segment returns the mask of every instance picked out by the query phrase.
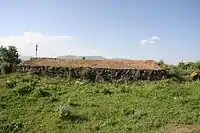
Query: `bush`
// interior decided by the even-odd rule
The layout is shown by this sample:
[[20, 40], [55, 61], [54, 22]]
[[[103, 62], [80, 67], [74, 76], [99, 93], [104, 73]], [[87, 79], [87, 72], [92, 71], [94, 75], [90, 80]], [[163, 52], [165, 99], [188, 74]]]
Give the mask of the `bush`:
[[180, 82], [189, 80], [187, 76], [188, 74], [189, 73], [185, 70], [180, 68], [174, 68], [170, 70], [169, 73], [169, 78], [171, 78], [176, 81]]
[[17, 82], [13, 81], [6, 81], [5, 84], [7, 88], [14, 88], [16, 86]]
[[0, 49], [0, 59], [1, 63], [4, 62], [10, 63], [12, 67], [13, 66], [14, 66], [21, 63], [21, 59], [19, 59], [19, 55], [20, 56], [16, 47], [14, 46], [8, 46], [8, 48], [1, 46]]
[[70, 106], [71, 105], [66, 105], [68, 106], [60, 106], [59, 111], [59, 115], [61, 119], [69, 119], [71, 115]]
[[1, 65], [1, 74], [7, 74], [12, 73], [12, 68], [10, 64], [10, 63], [3, 62]]
[[174, 68], [176, 69], [172, 69], [170, 72], [171, 75], [182, 75], [183, 76], [188, 74], [188, 72], [183, 69], [179, 68]]
[[95, 80], [95, 82], [103, 82], [104, 80], [103, 76], [101, 74], [97, 74]]
[[109, 90], [104, 88], [102, 92], [102, 93], [106, 95], [107, 94], [111, 95], [112, 93], [113, 95], [113, 92]]
[[45, 97], [51, 96], [51, 93], [48, 91], [44, 90], [40, 88], [41, 89], [37, 89], [36, 92], [37, 97], [38, 96]]
[[67, 73], [66, 71], [65, 73], [66, 77], [68, 80], [72, 80], [70, 79], [74, 78], [73, 75], [73, 68], [69, 68]]
[[84, 68], [81, 73], [81, 76], [82, 80], [88, 80], [90, 77], [90, 69], [88, 68]]
[[0, 127], [0, 132], [4, 133], [8, 133], [13, 132], [13, 133], [23, 131], [21, 130], [25, 127], [24, 126], [21, 122], [11, 122], [13, 123], [5, 124], [1, 124]]
[[52, 66], [51, 65], [48, 69], [50, 70], [48, 71], [55, 71], [56, 69], [56, 67]]
[[51, 97], [50, 97], [49, 101], [53, 103], [54, 102], [60, 101], [59, 100], [57, 97], [53, 96]]
[[33, 86], [30, 84], [24, 83], [26, 84], [21, 84], [17, 86], [15, 90], [20, 94], [23, 96], [23, 95], [31, 93], [33, 89]]

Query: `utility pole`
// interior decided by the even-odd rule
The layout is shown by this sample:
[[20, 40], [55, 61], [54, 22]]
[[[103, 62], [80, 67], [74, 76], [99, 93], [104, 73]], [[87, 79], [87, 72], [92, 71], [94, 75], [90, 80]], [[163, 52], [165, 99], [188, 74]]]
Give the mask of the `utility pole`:
[[36, 44], [36, 57], [37, 59], [37, 54], [38, 48], [38, 44]]

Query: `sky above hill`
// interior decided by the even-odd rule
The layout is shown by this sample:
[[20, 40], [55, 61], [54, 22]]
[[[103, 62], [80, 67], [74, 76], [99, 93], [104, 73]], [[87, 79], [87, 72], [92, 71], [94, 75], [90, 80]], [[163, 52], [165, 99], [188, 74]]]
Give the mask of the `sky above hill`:
[[35, 56], [35, 44], [38, 43], [39, 47], [38, 55], [52, 57], [63, 55], [89, 55], [102, 56], [110, 58], [150, 59], [159, 60], [163, 60], [169, 63], [174, 63], [183, 60], [200, 60], [200, 1], [198, 0], [33, 0], [2, 0], [0, 6], [1, 13], [0, 14], [1, 19], [0, 24], [0, 45], [16, 45], [21, 55], [31, 56]]

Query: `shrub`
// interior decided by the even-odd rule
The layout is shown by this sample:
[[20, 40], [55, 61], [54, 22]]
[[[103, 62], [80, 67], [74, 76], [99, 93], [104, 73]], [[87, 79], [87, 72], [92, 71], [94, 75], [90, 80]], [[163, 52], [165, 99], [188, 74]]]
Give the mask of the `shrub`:
[[8, 133], [13, 132], [13, 133], [22, 131], [22, 130], [24, 126], [21, 122], [11, 122], [13, 123], [5, 124], [1, 124], [0, 127], [0, 132], [4, 133]]
[[6, 81], [5, 84], [7, 88], [14, 88], [15, 87], [17, 83], [14, 81]]
[[31, 93], [33, 89], [33, 86], [31, 84], [25, 83], [26, 84], [21, 84], [16, 87], [15, 91], [16, 91], [23, 96], [23, 95]]
[[56, 69], [56, 67], [52, 66], [51, 66], [47, 69], [50, 71], [55, 71]]
[[50, 97], [49, 101], [52, 102], [56, 102], [60, 100], [54, 96], [53, 96], [51, 97]]
[[70, 81], [73, 77], [73, 68], [69, 68], [68, 71], [68, 73], [66, 73], [68, 81], [69, 79]]
[[109, 90], [104, 88], [102, 92], [102, 93], [106, 95], [107, 94], [111, 95], [112, 93], [113, 95], [113, 92]]
[[21, 59], [19, 59], [19, 55], [20, 56], [16, 47], [14, 46], [8, 46], [8, 48], [1, 46], [0, 49], [0, 61], [2, 62], [6, 62], [11, 64], [11, 66], [14, 66], [21, 63]]
[[59, 117], [62, 119], [69, 119], [71, 115], [70, 106], [71, 105], [63, 105], [65, 106], [60, 106], [59, 109]]
[[50, 96], [51, 96], [51, 93], [48, 91], [44, 90], [40, 88], [41, 89], [37, 89], [36, 91], [36, 95], [39, 96], [45, 97]]
[[141, 75], [140, 70], [137, 70], [135, 73], [135, 77], [136, 79], [140, 79]]
[[129, 91], [129, 90], [126, 86], [122, 86], [120, 90], [122, 93], [128, 93]]
[[42, 74], [45, 75], [47, 75], [49, 70], [48, 67], [44, 67], [42, 70]]
[[90, 69], [88, 68], [84, 68], [81, 73], [81, 76], [82, 80], [88, 80], [90, 77]]
[[31, 92], [31, 89], [26, 86], [24, 87], [22, 87], [18, 89], [18, 93], [22, 95], [23, 95], [27, 94]]
[[149, 115], [145, 112], [140, 110], [135, 112], [134, 112], [132, 116], [134, 120], [135, 119], [140, 120], [141, 118], [146, 116]]
[[169, 77], [173, 79], [174, 80], [179, 82], [188, 80], [186, 77], [188, 73], [186, 73], [188, 72], [184, 70], [179, 68], [174, 68], [170, 70], [169, 73]]
[[82, 79], [87, 80], [88, 80], [94, 83], [96, 79], [96, 75], [95, 71], [91, 70], [93, 69], [87, 68], [83, 70], [82, 73]]
[[10, 64], [11, 63], [3, 62], [1, 65], [1, 74], [7, 74], [12, 73], [12, 68]]
[[196, 71], [192, 73], [191, 74], [190, 76], [192, 80], [197, 80], [198, 79], [199, 81], [200, 77], [200, 71]]

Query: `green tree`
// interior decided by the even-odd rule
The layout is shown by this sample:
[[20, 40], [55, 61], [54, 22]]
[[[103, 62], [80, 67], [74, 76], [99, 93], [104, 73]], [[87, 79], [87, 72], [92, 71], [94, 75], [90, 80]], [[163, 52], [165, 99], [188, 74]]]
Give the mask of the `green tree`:
[[21, 59], [19, 59], [19, 54], [17, 48], [14, 46], [8, 46], [8, 48], [1, 46], [0, 49], [0, 63], [2, 64], [4, 62], [9, 63], [12, 68], [13, 66], [21, 63]]
[[181, 62], [178, 63], [178, 67], [183, 68], [184, 68], [185, 64], [182, 60]]
[[165, 64], [163, 60], [161, 60], [158, 62], [160, 66], [163, 66]]

